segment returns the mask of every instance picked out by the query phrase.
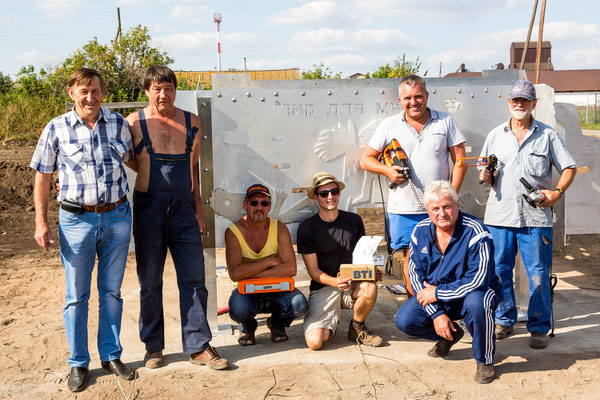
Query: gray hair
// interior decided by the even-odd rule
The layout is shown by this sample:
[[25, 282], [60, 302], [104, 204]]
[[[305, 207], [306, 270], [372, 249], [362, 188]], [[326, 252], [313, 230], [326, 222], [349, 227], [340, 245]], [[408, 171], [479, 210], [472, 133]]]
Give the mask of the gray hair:
[[459, 198], [456, 191], [449, 181], [443, 180], [436, 180], [427, 185], [424, 192], [424, 199], [425, 207], [431, 200], [439, 200], [445, 198], [451, 198], [454, 202], [458, 202]]
[[403, 84], [405, 84], [411, 87], [413, 87], [417, 85], [417, 84], [422, 86], [425, 91], [427, 91], [426, 84], [424, 79], [417, 75], [408, 75], [404, 77], [403, 77], [401, 81], [400, 82], [399, 87]]

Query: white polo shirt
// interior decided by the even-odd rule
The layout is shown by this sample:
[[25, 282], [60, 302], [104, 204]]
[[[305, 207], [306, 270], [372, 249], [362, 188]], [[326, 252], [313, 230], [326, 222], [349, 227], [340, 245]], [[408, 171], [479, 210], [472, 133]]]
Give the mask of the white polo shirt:
[[[383, 120], [378, 127], [368, 143], [370, 147], [380, 152], [394, 139], [397, 139], [407, 156], [411, 171], [411, 179], [422, 202], [423, 194], [425, 186], [433, 181], [441, 179], [450, 180], [450, 170], [448, 160], [449, 153], [448, 149], [466, 141], [453, 118], [447, 113], [429, 109], [430, 115], [420, 134], [404, 119], [404, 111]], [[407, 180], [394, 189], [390, 189], [388, 195], [388, 212], [396, 214], [421, 214], [427, 211], [417, 203]]]

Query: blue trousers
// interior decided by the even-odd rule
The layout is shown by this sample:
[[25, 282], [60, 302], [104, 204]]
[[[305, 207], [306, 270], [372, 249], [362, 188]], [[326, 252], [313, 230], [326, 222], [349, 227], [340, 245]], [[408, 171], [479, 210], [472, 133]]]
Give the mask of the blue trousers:
[[[529, 281], [529, 298], [527, 328], [529, 332], [537, 331], [545, 334], [551, 329], [551, 302], [550, 271], [552, 264], [552, 228], [536, 228], [532, 227], [516, 228], [492, 226], [488, 226], [494, 242], [494, 257], [496, 273], [500, 280], [503, 298], [496, 311], [496, 322], [505, 326], [511, 326], [516, 323], [517, 315], [513, 278], [513, 273], [518, 246]], [[548, 244], [544, 243], [543, 235], [547, 240]]]
[[97, 282], [99, 301], [99, 322], [97, 340], [98, 349], [101, 361], [110, 361], [121, 357], [122, 347], [119, 339], [121, 324], [123, 302], [120, 291], [127, 258], [131, 228], [131, 209], [129, 203], [125, 202], [114, 210], [100, 214], [89, 212], [76, 214], [60, 209], [59, 214], [59, 232], [61, 258], [65, 271], [66, 288], [63, 315], [67, 339], [71, 354], [68, 361], [70, 367], [88, 367], [90, 359], [88, 348], [88, 305], [92, 275], [96, 257], [98, 257]]
[[[495, 348], [494, 313], [497, 304], [496, 293], [490, 288], [486, 292], [480, 291], [471, 292], [463, 299], [451, 302], [436, 302], [451, 320], [463, 319], [473, 339], [472, 345], [474, 358], [478, 363], [485, 364], [493, 363]], [[435, 331], [432, 319], [418, 302], [417, 297], [413, 296], [402, 305], [396, 314], [395, 321], [397, 328], [408, 335], [438, 341], [443, 339]]]
[[205, 272], [202, 239], [195, 215], [195, 201], [191, 192], [186, 194], [172, 193], [145, 193], [135, 191], [134, 196], [134, 236], [136, 249], [137, 270], [140, 287], [140, 317], [139, 322], [140, 338], [145, 344], [146, 350], [152, 352], [164, 349], [164, 324], [162, 291], [164, 266], [167, 250], [171, 252], [176, 272], [179, 295], [183, 350], [187, 354], [200, 352], [207, 348], [212, 337], [206, 314], [208, 293], [205, 284]]
[[256, 329], [257, 323], [255, 316], [259, 313], [271, 313], [271, 321], [274, 326], [285, 327], [289, 327], [294, 319], [302, 318], [305, 314], [307, 310], [307, 300], [303, 294], [297, 289], [289, 292], [279, 292], [256, 294], [240, 294], [237, 288], [233, 290], [229, 300], [229, 305], [230, 309], [229, 313], [230, 317], [240, 325], [240, 331], [245, 333], [252, 332]]

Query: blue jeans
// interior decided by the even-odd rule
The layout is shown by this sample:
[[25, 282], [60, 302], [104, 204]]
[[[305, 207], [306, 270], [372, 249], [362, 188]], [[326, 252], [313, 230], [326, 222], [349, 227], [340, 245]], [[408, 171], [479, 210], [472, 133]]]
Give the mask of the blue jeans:
[[[518, 246], [529, 281], [529, 298], [527, 328], [529, 332], [537, 331], [545, 334], [551, 329], [551, 302], [550, 271], [552, 263], [552, 227], [530, 227], [518, 228], [487, 226], [492, 235], [495, 249], [494, 253], [495, 269], [500, 281], [503, 298], [496, 311], [496, 323], [506, 326], [511, 326], [515, 324], [517, 319], [517, 313], [513, 280], [513, 273]], [[548, 244], [544, 243], [543, 235], [547, 240]]]
[[121, 325], [122, 309], [121, 288], [129, 246], [132, 218], [131, 209], [127, 201], [114, 210], [100, 214], [85, 212], [79, 215], [60, 209], [59, 214], [59, 232], [61, 258], [65, 271], [66, 286], [65, 303], [63, 314], [66, 333], [71, 355], [68, 359], [69, 367], [88, 367], [89, 361], [87, 323], [91, 281], [96, 255], [98, 256], [97, 284], [99, 299], [99, 322], [97, 339], [98, 349], [101, 361], [110, 361], [121, 357], [122, 347], [119, 338]]
[[304, 295], [297, 288], [290, 292], [279, 292], [241, 295], [236, 287], [232, 292], [229, 302], [230, 311], [229, 312], [231, 318], [235, 321], [240, 324], [240, 331], [245, 333], [252, 332], [256, 329], [257, 323], [255, 316], [259, 313], [272, 313], [271, 320], [273, 325], [279, 327], [289, 327], [294, 319], [301, 318], [305, 315], [307, 308], [307, 301]]

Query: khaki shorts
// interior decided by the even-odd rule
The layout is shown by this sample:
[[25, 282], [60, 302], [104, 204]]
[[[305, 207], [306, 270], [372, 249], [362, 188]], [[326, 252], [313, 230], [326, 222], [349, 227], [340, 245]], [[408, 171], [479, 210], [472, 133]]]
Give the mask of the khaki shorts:
[[355, 301], [351, 296], [353, 289], [342, 292], [336, 287], [328, 286], [310, 292], [308, 303], [308, 310], [304, 319], [304, 333], [306, 334], [308, 331], [320, 328], [325, 329], [330, 329], [334, 335], [341, 315], [341, 309], [352, 309]]

